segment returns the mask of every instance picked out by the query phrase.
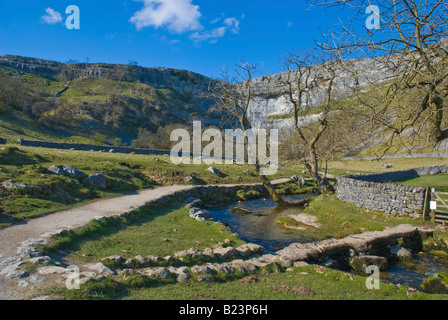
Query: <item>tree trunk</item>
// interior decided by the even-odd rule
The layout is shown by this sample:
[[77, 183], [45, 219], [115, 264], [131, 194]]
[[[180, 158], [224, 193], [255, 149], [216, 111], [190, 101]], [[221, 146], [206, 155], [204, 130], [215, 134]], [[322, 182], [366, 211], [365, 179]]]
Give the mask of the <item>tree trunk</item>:
[[434, 114], [431, 123], [430, 132], [428, 138], [428, 142], [437, 143], [441, 142], [443, 140], [448, 138], [448, 130], [442, 130], [441, 127], [442, 125], [444, 108], [443, 99], [438, 97], [431, 100], [432, 108]]

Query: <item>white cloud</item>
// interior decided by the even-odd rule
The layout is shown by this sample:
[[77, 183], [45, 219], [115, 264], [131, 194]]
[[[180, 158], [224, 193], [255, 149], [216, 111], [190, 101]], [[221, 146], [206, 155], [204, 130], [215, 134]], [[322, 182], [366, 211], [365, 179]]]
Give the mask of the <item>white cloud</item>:
[[54, 24], [61, 23], [63, 19], [61, 14], [53, 9], [51, 8], [47, 8], [45, 11], [46, 13], [47, 14], [41, 17], [43, 23], [50, 24]]
[[130, 22], [136, 25], [137, 31], [145, 27], [153, 27], [157, 28], [162, 27], [167, 27], [172, 33], [183, 33], [189, 31], [195, 31], [203, 28], [199, 21], [201, 14], [198, 6], [193, 4], [191, 0], [135, 0], [144, 2], [144, 6], [140, 11], [136, 12], [130, 20]]
[[210, 41], [210, 43], [217, 43], [218, 39], [224, 37], [228, 30], [235, 34], [238, 34], [240, 29], [239, 27], [240, 21], [235, 18], [226, 18], [224, 21], [223, 26], [215, 28], [209, 31], [201, 32], [196, 32], [191, 35], [190, 39], [196, 42]]

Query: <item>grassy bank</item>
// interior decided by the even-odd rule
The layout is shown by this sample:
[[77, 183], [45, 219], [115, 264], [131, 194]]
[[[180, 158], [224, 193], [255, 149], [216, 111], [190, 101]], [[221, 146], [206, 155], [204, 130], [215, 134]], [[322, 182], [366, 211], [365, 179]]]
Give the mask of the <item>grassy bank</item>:
[[[0, 202], [0, 227], [4, 227], [16, 222], [37, 217], [76, 206], [82, 205], [94, 200], [123, 195], [133, 191], [166, 185], [181, 184], [222, 184], [259, 183], [259, 179], [252, 165], [213, 165], [225, 175], [221, 178], [206, 169], [211, 165], [203, 164], [199, 165], [173, 164], [168, 156], [161, 156], [109, 153], [9, 146], [5, 146], [5, 150], [0, 151], [0, 181], [10, 181], [27, 185], [32, 190], [16, 189], [7, 189], [0, 186], [1, 195]], [[107, 188], [103, 189], [91, 185], [85, 181], [51, 173], [47, 169], [52, 165], [60, 166], [67, 165], [73, 166], [87, 175], [101, 173], [107, 177]], [[300, 172], [297, 165], [282, 167], [271, 179], [289, 177]], [[192, 182], [185, 181], [188, 176], [194, 177]]]
[[189, 209], [183, 207], [183, 203], [180, 198], [179, 201], [161, 208], [139, 208], [127, 217], [103, 219], [93, 221], [84, 227], [53, 237], [51, 244], [45, 248], [45, 253], [54, 254], [61, 250], [70, 254], [63, 258], [73, 263], [86, 262], [99, 262], [102, 258], [115, 255], [119, 255], [126, 259], [130, 259], [138, 255], [147, 256], [151, 255], [164, 257], [193, 247], [200, 250], [225, 242], [237, 246], [245, 243], [235, 235], [228, 232], [225, 226], [211, 222], [199, 222], [189, 217]]
[[[49, 292], [54, 299], [95, 299], [156, 300], [160, 299], [191, 300], [209, 298], [229, 300], [316, 300], [435, 300], [448, 299], [448, 295], [432, 295], [421, 292], [408, 292], [405, 287], [382, 282], [379, 290], [370, 290], [366, 288], [366, 278], [315, 265], [299, 266], [288, 269], [277, 265], [261, 269], [249, 276], [238, 273], [228, 275], [222, 274], [212, 274], [212, 282], [199, 282], [196, 276], [183, 283], [176, 283], [174, 278], [163, 280], [126, 274], [114, 276], [100, 281], [91, 281], [81, 286], [81, 290], [68, 290], [60, 286], [51, 288]], [[237, 246], [243, 242], [236, 236], [227, 232], [224, 226], [211, 223], [198, 222], [188, 217], [188, 211], [180, 202], [163, 208], [137, 210], [127, 218], [98, 221], [94, 221], [87, 226], [54, 238], [54, 242], [47, 249], [47, 253], [62, 250], [68, 254], [63, 257], [64, 261], [71, 264], [96, 263], [106, 256], [119, 255], [125, 258], [131, 258], [137, 255], [171, 255], [178, 251], [193, 247], [200, 250], [221, 243]], [[312, 201], [305, 212], [318, 217], [319, 229], [296, 231], [317, 238], [341, 237], [366, 231], [382, 229], [404, 223], [420, 225], [420, 221], [396, 217], [371, 211], [359, 210], [353, 206], [342, 203], [333, 197], [321, 196]], [[439, 235], [437, 241], [446, 241], [446, 235]]]
[[[352, 234], [356, 234], [368, 231], [377, 231], [382, 230], [386, 227], [396, 226], [401, 224], [422, 225], [426, 225], [422, 221], [413, 219], [406, 217], [396, 217], [379, 211], [360, 209], [350, 204], [339, 201], [334, 195], [321, 195], [310, 202], [309, 206], [305, 209], [304, 213], [316, 217], [320, 228], [307, 228], [304, 230], [290, 230], [290, 232], [298, 233], [307, 237], [311, 237], [315, 239], [336, 238], [343, 238]], [[293, 227], [296, 226], [293, 219], [282, 217], [280, 218], [288, 220], [278, 221], [282, 225]]]
[[296, 267], [290, 271], [275, 269], [246, 278], [235, 279], [230, 281], [200, 282], [190, 280], [184, 283], [176, 283], [172, 281], [148, 281], [140, 287], [130, 287], [115, 279], [89, 282], [78, 290], [53, 289], [52, 293], [61, 299], [76, 300], [116, 300], [120, 299], [127, 300], [197, 300], [210, 299], [233, 300], [351, 300], [448, 300], [448, 294], [428, 294], [421, 292], [408, 293], [405, 286], [398, 286], [388, 283], [381, 283], [378, 290], [367, 290], [365, 277], [355, 276], [339, 271], [311, 265], [310, 266]]

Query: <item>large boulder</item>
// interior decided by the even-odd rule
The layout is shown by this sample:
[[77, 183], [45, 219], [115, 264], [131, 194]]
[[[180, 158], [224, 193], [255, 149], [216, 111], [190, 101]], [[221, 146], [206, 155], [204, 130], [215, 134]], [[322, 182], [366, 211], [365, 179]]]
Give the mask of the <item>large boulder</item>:
[[396, 247], [392, 249], [392, 253], [395, 255], [398, 260], [405, 261], [409, 261], [413, 259], [413, 256], [412, 251], [402, 247]]
[[96, 187], [102, 188], [106, 188], [107, 184], [107, 180], [105, 176], [103, 174], [97, 173], [96, 174], [90, 175], [85, 181]]
[[379, 268], [380, 271], [387, 271], [388, 267], [388, 262], [386, 258], [384, 257], [377, 256], [371, 255], [362, 255], [358, 256], [350, 257], [349, 262], [350, 266], [353, 270], [355, 272], [361, 274], [366, 274], [367, 267], [373, 265]]
[[48, 170], [53, 173], [56, 174], [63, 174], [63, 170], [59, 167], [55, 165], [53, 165], [49, 167]]
[[209, 167], [207, 170], [211, 172], [220, 177], [222, 177], [225, 175], [217, 169], [213, 167]]
[[64, 174], [75, 179], [80, 179], [86, 176], [85, 175], [85, 174], [72, 166], [64, 165], [62, 168], [63, 175]]
[[8, 181], [10, 182], [3, 182], [2, 184], [4, 188], [9, 189], [22, 189], [29, 192], [32, 191], [32, 188], [27, 186], [26, 184], [19, 183], [15, 183]]
[[305, 186], [306, 182], [306, 180], [304, 178], [297, 175], [293, 175], [290, 179], [294, 181], [301, 187]]
[[236, 249], [232, 247], [228, 247], [218, 246], [213, 251], [214, 255], [222, 259], [222, 260], [226, 260], [239, 255], [239, 253]]
[[424, 280], [420, 286], [420, 290], [427, 293], [438, 294], [447, 294], [448, 292], [448, 274], [440, 273], [434, 273]]

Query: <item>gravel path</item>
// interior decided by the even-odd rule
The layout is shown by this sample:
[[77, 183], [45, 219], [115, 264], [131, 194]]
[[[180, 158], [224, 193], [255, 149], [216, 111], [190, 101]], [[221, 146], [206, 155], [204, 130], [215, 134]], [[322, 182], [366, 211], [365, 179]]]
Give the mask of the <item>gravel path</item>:
[[[0, 263], [10, 257], [17, 256], [17, 248], [24, 245], [22, 243], [29, 239], [36, 238], [45, 238], [50, 234], [62, 229], [72, 229], [86, 224], [90, 221], [98, 218], [119, 215], [123, 213], [143, 206], [148, 202], [173, 193], [194, 188], [194, 186], [186, 186], [176, 185], [156, 188], [137, 192], [127, 195], [111, 199], [100, 200], [86, 205], [55, 213], [42, 217], [30, 220], [23, 224], [14, 225], [6, 228], [0, 229]], [[20, 294], [15, 287], [10, 287], [4, 278], [0, 273], [0, 300], [20, 299]], [[280, 179], [271, 182], [274, 184], [290, 181], [288, 179]], [[231, 186], [235, 185], [222, 185], [222, 187]], [[5, 268], [5, 266], [1, 266], [0, 269]]]

